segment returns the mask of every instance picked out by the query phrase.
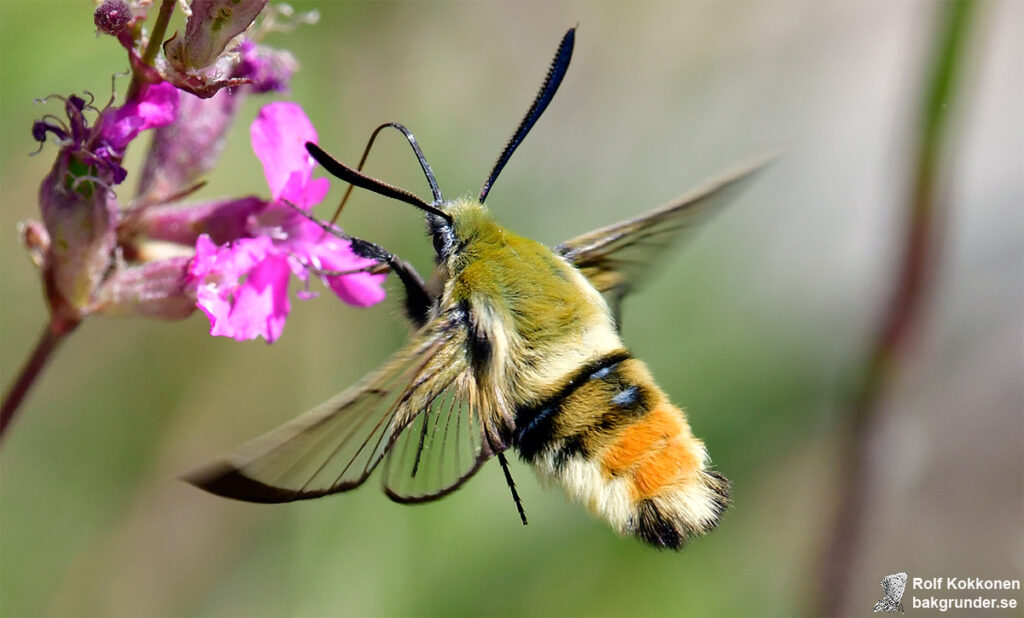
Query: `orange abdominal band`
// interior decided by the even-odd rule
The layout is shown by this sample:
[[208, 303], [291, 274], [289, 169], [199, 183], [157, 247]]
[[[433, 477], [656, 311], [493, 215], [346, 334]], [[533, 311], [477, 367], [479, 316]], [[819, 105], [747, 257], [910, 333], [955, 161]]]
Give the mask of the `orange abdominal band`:
[[691, 439], [683, 434], [678, 410], [664, 404], [652, 411], [642, 419], [623, 430], [615, 442], [607, 449], [602, 458], [602, 463], [607, 474], [617, 477], [628, 472], [632, 476], [634, 497], [640, 499], [652, 497], [662, 489], [678, 480], [694, 477], [700, 465]]

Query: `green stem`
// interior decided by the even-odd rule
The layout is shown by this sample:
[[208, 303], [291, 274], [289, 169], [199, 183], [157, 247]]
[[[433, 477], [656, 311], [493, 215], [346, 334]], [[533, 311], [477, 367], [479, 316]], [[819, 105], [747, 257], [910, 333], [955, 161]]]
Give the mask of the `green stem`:
[[[870, 469], [867, 446], [878, 421], [879, 407], [885, 388], [897, 370], [902, 352], [921, 317], [923, 303], [934, 272], [936, 248], [940, 240], [940, 205], [937, 195], [938, 170], [947, 142], [948, 123], [971, 17], [976, 4], [969, 0], [941, 4], [942, 15], [929, 75], [924, 87], [911, 191], [906, 209], [907, 221], [899, 270], [886, 311], [874, 339], [859, 383], [855, 391], [838, 448], [840, 474], [836, 514], [823, 544], [818, 566], [815, 605], [809, 610], [812, 615], [833, 616], [849, 610], [846, 602], [858, 554], [864, 543], [864, 526]], [[888, 573], [877, 573], [878, 579]]]
[[[177, 0], [162, 0], [156, 20], [153, 26], [153, 30], [146, 47], [141, 58], [143, 65], [152, 66], [161, 48], [173, 10]], [[136, 70], [133, 74], [133, 78], [126, 99], [130, 100], [138, 95], [145, 81], [140, 71]]]
[[152, 34], [142, 57], [142, 61], [147, 65], [152, 65], [161, 47], [176, 1], [177, 0], [162, 0], [158, 15], [154, 25]]
[[63, 327], [52, 322], [45, 328], [40, 336], [32, 353], [25, 363], [16, 379], [4, 397], [0, 411], [0, 439], [1, 441], [14, 417], [20, 408], [21, 403], [33, 384], [42, 373], [52, 355], [59, 345], [76, 326]]

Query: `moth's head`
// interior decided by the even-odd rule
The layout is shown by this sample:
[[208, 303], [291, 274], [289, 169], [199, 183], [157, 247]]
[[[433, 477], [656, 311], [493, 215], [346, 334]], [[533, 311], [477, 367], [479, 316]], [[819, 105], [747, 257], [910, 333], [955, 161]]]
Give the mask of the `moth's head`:
[[432, 214], [428, 214], [426, 218], [428, 232], [431, 239], [435, 253], [435, 261], [440, 263], [447, 259], [453, 252], [458, 243], [455, 231], [456, 227], [454, 217], [450, 221], [442, 217]]
[[468, 196], [443, 203], [442, 208], [450, 219], [432, 215], [427, 215], [427, 224], [435, 252], [435, 261], [439, 264], [445, 264], [454, 256], [462, 252], [476, 239], [486, 236], [496, 225], [486, 207], [479, 201]]

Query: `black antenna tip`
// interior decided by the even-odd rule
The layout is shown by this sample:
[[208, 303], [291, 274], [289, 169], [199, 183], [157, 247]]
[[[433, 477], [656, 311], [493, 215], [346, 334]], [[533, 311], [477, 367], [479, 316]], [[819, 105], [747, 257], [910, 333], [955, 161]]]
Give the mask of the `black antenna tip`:
[[322, 159], [330, 159], [326, 152], [319, 148], [317, 144], [307, 141], [304, 145], [308, 154], [312, 157], [319, 163], [323, 165]]
[[567, 30], [563, 36], [548, 71], [544, 81], [530, 108], [497, 160], [480, 193], [479, 202], [484, 202], [493, 184], [513, 153], [543, 113], [556, 93], [565, 75], [571, 60], [574, 45], [575, 27]]

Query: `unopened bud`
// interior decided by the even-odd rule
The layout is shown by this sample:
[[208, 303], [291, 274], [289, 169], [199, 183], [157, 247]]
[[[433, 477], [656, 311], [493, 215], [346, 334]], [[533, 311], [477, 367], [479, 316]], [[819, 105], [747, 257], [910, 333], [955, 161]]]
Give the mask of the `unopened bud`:
[[132, 20], [132, 14], [131, 9], [127, 3], [123, 0], [106, 0], [94, 11], [94, 23], [99, 31], [113, 36], [117, 36], [126, 29]]
[[59, 302], [83, 315], [87, 312], [93, 295], [109, 268], [116, 239], [118, 208], [115, 195], [103, 185], [102, 181], [88, 175], [88, 168], [75, 161], [69, 153], [61, 153], [49, 175], [42, 182], [39, 193], [39, 201], [45, 225], [51, 240], [44, 262], [47, 278], [50, 282], [51, 302]]
[[240, 59], [233, 76], [249, 79], [251, 83], [247, 85], [247, 89], [256, 94], [260, 94], [272, 91], [287, 91], [290, 81], [298, 66], [295, 59], [289, 52], [258, 45], [249, 40], [244, 40], [239, 49]]
[[37, 267], [43, 267], [46, 253], [49, 249], [50, 243], [50, 237], [44, 225], [40, 222], [32, 220], [26, 220], [18, 224], [18, 230], [23, 244], [29, 253], [30, 258]]
[[223, 244], [252, 235], [249, 220], [268, 205], [258, 197], [241, 198], [186, 205], [178, 203], [154, 205], [143, 209], [129, 224], [133, 233], [152, 239], [193, 246], [201, 234], [207, 234], [215, 244]]
[[167, 59], [180, 70], [205, 68], [215, 63], [228, 44], [237, 35], [245, 31], [266, 5], [268, 0], [195, 0], [189, 5], [192, 13], [187, 20], [184, 36], [174, 36], [163, 45]]
[[226, 136], [244, 98], [240, 93], [222, 89], [212, 98], [204, 99], [185, 93], [181, 94], [176, 119], [170, 124], [155, 131], [139, 185], [139, 192], [144, 201], [157, 202], [174, 195], [196, 182], [214, 166], [220, 156], [226, 141]]
[[116, 316], [135, 316], [171, 320], [184, 319], [196, 309], [196, 299], [193, 286], [188, 285], [188, 270], [192, 257], [173, 257], [171, 258], [118, 270], [108, 278], [99, 292], [95, 308], [100, 313]]

